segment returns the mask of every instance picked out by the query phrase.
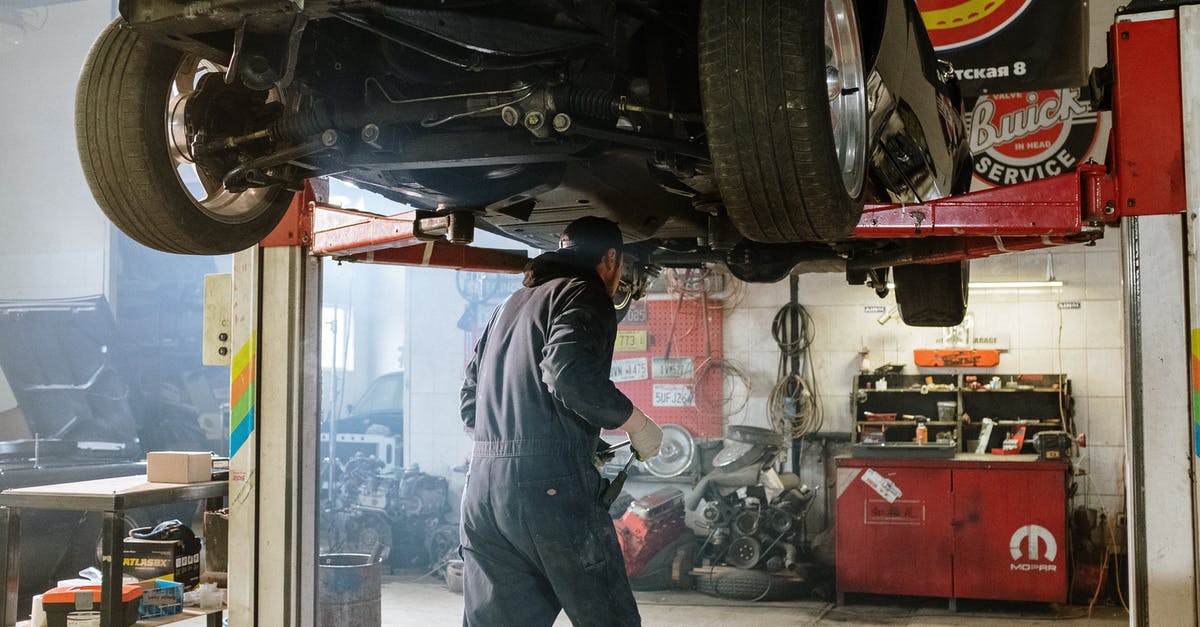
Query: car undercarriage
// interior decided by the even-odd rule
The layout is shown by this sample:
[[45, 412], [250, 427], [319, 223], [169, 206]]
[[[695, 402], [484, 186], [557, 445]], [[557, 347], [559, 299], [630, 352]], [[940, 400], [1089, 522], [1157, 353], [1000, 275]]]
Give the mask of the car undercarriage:
[[[330, 175], [414, 208], [446, 214], [537, 248], [553, 248], [564, 225], [585, 214], [618, 221], [642, 273], [657, 267], [720, 263], [744, 281], [776, 281], [793, 271], [837, 271], [885, 291], [887, 268], [918, 257], [912, 240], [854, 239], [852, 231], [866, 202], [917, 203], [967, 191], [971, 173], [958, 95], [948, 65], [937, 63], [912, 0], [827, 0], [821, 3], [656, 0], [577, 2], [560, 0], [413, 2], [209, 2], [200, 7], [156, 0], [126, 0], [89, 55], [79, 86], [77, 126], [85, 173], [102, 210], [130, 237], [159, 250], [198, 254], [228, 253], [255, 244], [274, 226], [305, 179]], [[944, 315], [914, 324], [953, 323], [965, 310], [966, 263], [911, 265], [918, 284], [952, 277]]]

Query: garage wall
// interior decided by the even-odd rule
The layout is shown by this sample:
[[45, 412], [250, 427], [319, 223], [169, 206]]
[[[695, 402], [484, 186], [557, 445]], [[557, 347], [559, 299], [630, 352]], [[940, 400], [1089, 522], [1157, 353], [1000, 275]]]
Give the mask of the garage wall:
[[[1010, 348], [1003, 352], [997, 369], [957, 369], [917, 368], [913, 363], [913, 349], [936, 347], [943, 330], [910, 328], [893, 319], [881, 325], [878, 307], [894, 307], [894, 296], [879, 300], [868, 287], [845, 285], [843, 277], [836, 274], [801, 275], [799, 300], [812, 317], [816, 333], [811, 353], [825, 418], [824, 432], [850, 432], [853, 426], [850, 411], [852, 379], [861, 366], [860, 348], [868, 350], [873, 368], [888, 363], [905, 364], [905, 373], [1066, 373], [1072, 381], [1077, 431], [1088, 434], [1088, 444], [1079, 465], [1087, 474], [1080, 478], [1080, 504], [1119, 511], [1122, 503], [1123, 423], [1124, 419], [1120, 235], [1112, 229], [1095, 247], [1074, 246], [1039, 252], [1008, 254], [972, 263], [973, 281], [1045, 280], [1048, 255], [1052, 255], [1053, 277], [1064, 282], [1063, 288], [992, 292], [972, 291], [968, 313], [974, 318], [975, 335], [1007, 338]], [[745, 411], [728, 419], [730, 423], [766, 425], [766, 398], [775, 381], [779, 350], [770, 335], [770, 324], [778, 309], [789, 301], [787, 282], [778, 284], [749, 286], [739, 307], [725, 313], [725, 356], [742, 366], [749, 376], [752, 398]], [[1079, 303], [1079, 308], [1061, 309], [1058, 303]]]
[[26, 32], [21, 43], [0, 53], [0, 84], [7, 86], [0, 104], [0, 146], [5, 147], [0, 157], [0, 221], [4, 226], [4, 245], [0, 253], [0, 298], [35, 298], [72, 296], [102, 293], [107, 283], [108, 223], [95, 205], [82, 174], [77, 156], [74, 128], [74, 101], [76, 78], [91, 43], [112, 16], [110, 2], [81, 2], [48, 6], [26, 13]]
[[[972, 278], [979, 281], [1046, 279], [1048, 254], [1055, 279], [1065, 282], [1062, 288], [999, 292], [972, 292], [970, 310], [977, 335], [1007, 338], [1008, 346], [998, 368], [960, 372], [1064, 372], [1071, 378], [1075, 401], [1075, 429], [1088, 435], [1088, 445], [1079, 464], [1087, 474], [1081, 477], [1078, 504], [1120, 511], [1122, 499], [1123, 430], [1121, 268], [1118, 232], [1112, 231], [1094, 247], [1077, 246], [1000, 256], [972, 263]], [[462, 476], [451, 469], [462, 463], [470, 449], [470, 438], [463, 434], [456, 410], [468, 337], [455, 325], [467, 305], [455, 288], [455, 272], [440, 270], [419, 270], [409, 273], [403, 306], [410, 330], [404, 352], [409, 391], [406, 426], [407, 456], [425, 471], [454, 478]], [[846, 285], [839, 274], [813, 274], [800, 277], [800, 300], [813, 318], [816, 334], [812, 352], [825, 418], [824, 432], [849, 432], [851, 381], [861, 365], [860, 346], [869, 350], [872, 364], [903, 363], [909, 373], [958, 373], [953, 369], [919, 369], [912, 365], [912, 349], [932, 347], [942, 335], [941, 329], [912, 329], [893, 319], [880, 326], [878, 307], [892, 308], [895, 298], [878, 299], [868, 287]], [[771, 320], [788, 299], [787, 282], [747, 286], [739, 304], [725, 313], [724, 354], [747, 373], [751, 391], [745, 411], [729, 417], [728, 423], [766, 425], [766, 397], [775, 382], [778, 350], [770, 334]], [[1059, 309], [1059, 303], [1079, 303], [1079, 309]], [[805, 481], [818, 482], [818, 476], [805, 476]]]
[[[49, 298], [100, 294], [107, 291], [110, 271], [108, 223], [94, 203], [80, 170], [74, 134], [74, 91], [80, 67], [92, 41], [113, 16], [113, 4], [109, 0], [60, 3], [18, 13], [24, 17], [24, 31], [16, 45], [0, 45], [0, 84], [5, 86], [0, 103], [0, 227], [4, 240], [0, 253], [0, 299]], [[17, 404], [0, 376], [0, 412]]]
[[[365, 264], [343, 263], [325, 259], [322, 271], [322, 383], [323, 414], [331, 415], [345, 408], [346, 403], [357, 403], [373, 379], [383, 374], [406, 369], [404, 352], [407, 331], [406, 282], [411, 270], [402, 267]], [[363, 208], [362, 203], [331, 197], [331, 203], [338, 206]], [[388, 211], [381, 205], [373, 210]]]
[[473, 443], [472, 437], [464, 432], [459, 413], [459, 393], [462, 383], [469, 338], [457, 324], [467, 305], [456, 289], [456, 271], [437, 269], [415, 269], [410, 272], [403, 307], [409, 330], [404, 359], [406, 364], [408, 401], [405, 414], [405, 452], [408, 464], [418, 464], [423, 472], [446, 477], [451, 489], [450, 500], [456, 512], [465, 474], [453, 469], [462, 465], [470, 453]]

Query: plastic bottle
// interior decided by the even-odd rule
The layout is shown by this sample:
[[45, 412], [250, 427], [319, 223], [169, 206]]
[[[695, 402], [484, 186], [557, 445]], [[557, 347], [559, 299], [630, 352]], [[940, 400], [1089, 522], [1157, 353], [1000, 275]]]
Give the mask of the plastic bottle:
[[926, 424], [923, 422], [919, 422], [916, 427], [916, 433], [915, 442], [918, 444], [926, 444], [928, 441], [928, 430]]

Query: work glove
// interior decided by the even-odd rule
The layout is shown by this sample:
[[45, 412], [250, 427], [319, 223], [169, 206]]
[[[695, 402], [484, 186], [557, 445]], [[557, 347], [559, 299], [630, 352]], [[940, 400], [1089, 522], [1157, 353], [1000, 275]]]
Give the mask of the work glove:
[[626, 424], [625, 429], [629, 436], [631, 447], [639, 461], [645, 461], [658, 455], [663, 437], [662, 429], [652, 420], [639, 410], [635, 408], [630, 420]]

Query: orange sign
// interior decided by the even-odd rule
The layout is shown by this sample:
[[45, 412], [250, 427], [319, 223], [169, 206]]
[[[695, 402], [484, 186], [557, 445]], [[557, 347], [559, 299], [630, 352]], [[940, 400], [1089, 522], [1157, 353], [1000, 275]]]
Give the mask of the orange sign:
[[936, 349], [914, 349], [914, 362], [917, 366], [932, 367], [993, 367], [999, 364], [999, 350]]

